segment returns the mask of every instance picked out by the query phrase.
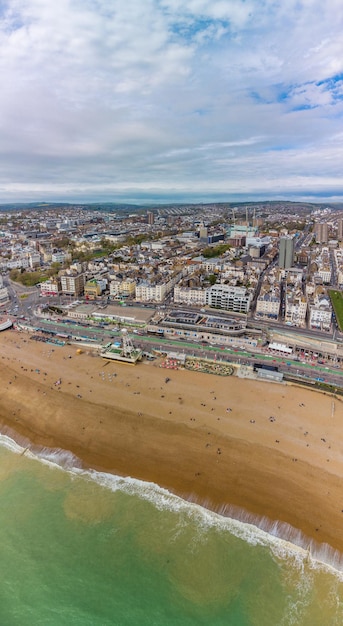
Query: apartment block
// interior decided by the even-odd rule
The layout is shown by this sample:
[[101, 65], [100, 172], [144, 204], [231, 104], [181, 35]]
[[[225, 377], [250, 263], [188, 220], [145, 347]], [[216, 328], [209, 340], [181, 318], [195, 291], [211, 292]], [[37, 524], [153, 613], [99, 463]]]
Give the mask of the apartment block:
[[271, 319], [278, 319], [279, 314], [280, 310], [280, 293], [273, 289], [263, 294], [260, 294], [257, 299], [256, 306], [256, 317]]
[[285, 314], [285, 322], [297, 326], [303, 326], [305, 322], [307, 310], [307, 299], [300, 290], [295, 291], [290, 289], [286, 295]]
[[78, 274], [65, 274], [61, 275], [61, 288], [63, 293], [69, 295], [75, 296], [79, 296], [84, 293], [85, 277], [86, 276], [82, 273]]
[[236, 287], [220, 284], [216, 284], [206, 290], [206, 304], [212, 307], [223, 309], [239, 313], [248, 313], [251, 301], [251, 294], [243, 287]]
[[175, 286], [174, 289], [174, 302], [178, 304], [184, 304], [192, 306], [201, 306], [205, 305], [206, 301], [206, 290], [199, 288], [194, 288]]
[[167, 283], [153, 284], [146, 282], [142, 282], [136, 286], [136, 300], [142, 302], [150, 302], [148, 301], [157, 302], [162, 302], [167, 294]]
[[332, 317], [332, 312], [331, 307], [327, 299], [325, 299], [320, 303], [310, 306], [310, 310], [309, 323], [311, 329], [319, 330], [330, 331], [331, 327]]
[[316, 242], [316, 243], [320, 243], [327, 244], [328, 242], [328, 224], [325, 222], [315, 223], [314, 230]]
[[293, 264], [294, 260], [294, 239], [291, 237], [281, 237], [279, 244], [279, 267], [285, 269], [291, 268]]

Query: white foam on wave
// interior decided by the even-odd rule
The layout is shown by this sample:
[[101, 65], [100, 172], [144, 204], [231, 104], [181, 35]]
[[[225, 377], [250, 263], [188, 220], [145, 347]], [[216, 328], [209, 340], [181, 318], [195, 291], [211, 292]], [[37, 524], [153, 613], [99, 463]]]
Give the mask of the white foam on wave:
[[22, 454], [26, 448], [22, 445], [21, 445], [15, 441], [9, 436], [5, 434], [0, 434], [0, 445], [5, 448], [13, 452], [18, 454]]
[[70, 452], [62, 449], [40, 448], [36, 451], [33, 451], [34, 458], [39, 458], [42, 462], [46, 464], [55, 466], [67, 471], [82, 468], [82, 463], [79, 458]]
[[8, 435], [0, 433], [0, 446], [7, 448], [12, 452], [40, 462], [47, 466], [65, 471], [73, 476], [93, 481], [101, 486], [114, 492], [119, 491], [128, 495], [136, 496], [151, 503], [159, 510], [164, 510], [182, 514], [195, 523], [199, 530], [206, 532], [210, 528], [215, 528], [221, 531], [228, 531], [234, 536], [254, 546], [260, 546], [270, 549], [273, 555], [279, 559], [290, 560], [297, 569], [304, 570], [305, 564], [307, 569], [321, 569], [332, 572], [343, 582], [343, 555], [327, 544], [319, 544], [305, 536], [302, 532], [284, 522], [272, 521], [265, 517], [257, 517], [242, 509], [229, 505], [213, 510], [210, 501], [199, 502], [194, 498], [184, 499], [153, 483], [129, 477], [125, 477], [89, 469], [83, 469], [80, 459], [68, 451], [62, 449], [40, 448], [28, 445], [26, 440], [20, 444]]
[[269, 548], [274, 556], [280, 559], [291, 559], [293, 565], [304, 572], [305, 563], [307, 568], [330, 570], [343, 581], [343, 555], [326, 544], [318, 544], [304, 535], [302, 532], [283, 522], [274, 522], [266, 518], [260, 518], [236, 507], [228, 506], [223, 507], [218, 511], [214, 511], [210, 504], [205, 502], [198, 503], [192, 498], [186, 500], [153, 483], [146, 482], [129, 477], [121, 477], [92, 470], [77, 470], [80, 474], [115, 492], [120, 491], [129, 495], [137, 496], [150, 502], [159, 510], [166, 510], [187, 515], [199, 528], [205, 531], [209, 528], [215, 528], [221, 531], [226, 530], [236, 537], [252, 545]]
[[34, 460], [38, 459], [43, 463], [51, 467], [55, 467], [62, 470], [73, 470], [77, 468], [81, 468], [82, 464], [79, 458], [74, 455], [69, 451], [57, 448], [40, 447], [30, 444], [26, 438], [21, 438], [20, 443], [7, 434], [0, 433], [0, 446], [1, 446], [19, 455], [23, 455]]

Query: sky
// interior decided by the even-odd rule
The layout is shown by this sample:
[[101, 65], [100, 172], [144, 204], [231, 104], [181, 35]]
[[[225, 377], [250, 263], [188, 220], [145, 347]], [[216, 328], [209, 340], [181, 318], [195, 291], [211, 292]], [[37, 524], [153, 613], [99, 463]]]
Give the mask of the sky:
[[343, 0], [0, 0], [0, 203], [23, 201], [111, 202], [196, 202], [270, 199], [343, 201]]

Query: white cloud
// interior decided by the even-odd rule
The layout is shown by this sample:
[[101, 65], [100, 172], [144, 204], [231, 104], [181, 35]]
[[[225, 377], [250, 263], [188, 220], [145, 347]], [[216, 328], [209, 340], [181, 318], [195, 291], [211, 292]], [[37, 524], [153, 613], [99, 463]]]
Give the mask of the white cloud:
[[296, 194], [305, 184], [321, 191], [341, 187], [338, 159], [342, 158], [341, 128], [343, 89], [343, 6], [339, 0], [315, 0], [279, 2], [255, 0], [126, 0], [60, 0], [54, 3], [43, 0], [8, 0], [0, 24], [0, 66], [2, 81], [0, 96], [0, 203], [16, 197], [22, 199], [67, 197], [110, 197], [115, 200], [115, 194], [173, 193], [249, 193], [292, 191]]

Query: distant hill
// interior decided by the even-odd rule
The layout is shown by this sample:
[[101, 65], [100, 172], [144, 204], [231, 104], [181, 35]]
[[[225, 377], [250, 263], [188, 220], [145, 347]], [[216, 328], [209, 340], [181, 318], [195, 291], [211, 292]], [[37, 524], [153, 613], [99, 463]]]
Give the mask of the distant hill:
[[71, 209], [76, 208], [98, 212], [114, 212], [118, 211], [127, 212], [131, 212], [152, 210], [161, 211], [171, 209], [193, 209], [202, 208], [204, 209], [214, 207], [231, 209], [236, 208], [242, 210], [253, 208], [280, 211], [290, 209], [297, 211], [308, 211], [329, 208], [336, 210], [343, 210], [343, 202], [332, 203], [320, 202], [307, 202], [280, 200], [266, 200], [264, 201], [228, 202], [200, 202], [194, 203], [190, 202], [178, 203], [174, 202], [166, 203], [135, 204], [108, 202], [77, 203], [59, 202], [33, 202], [27, 203], [21, 202], [0, 204], [0, 212], [33, 210], [40, 211]]

